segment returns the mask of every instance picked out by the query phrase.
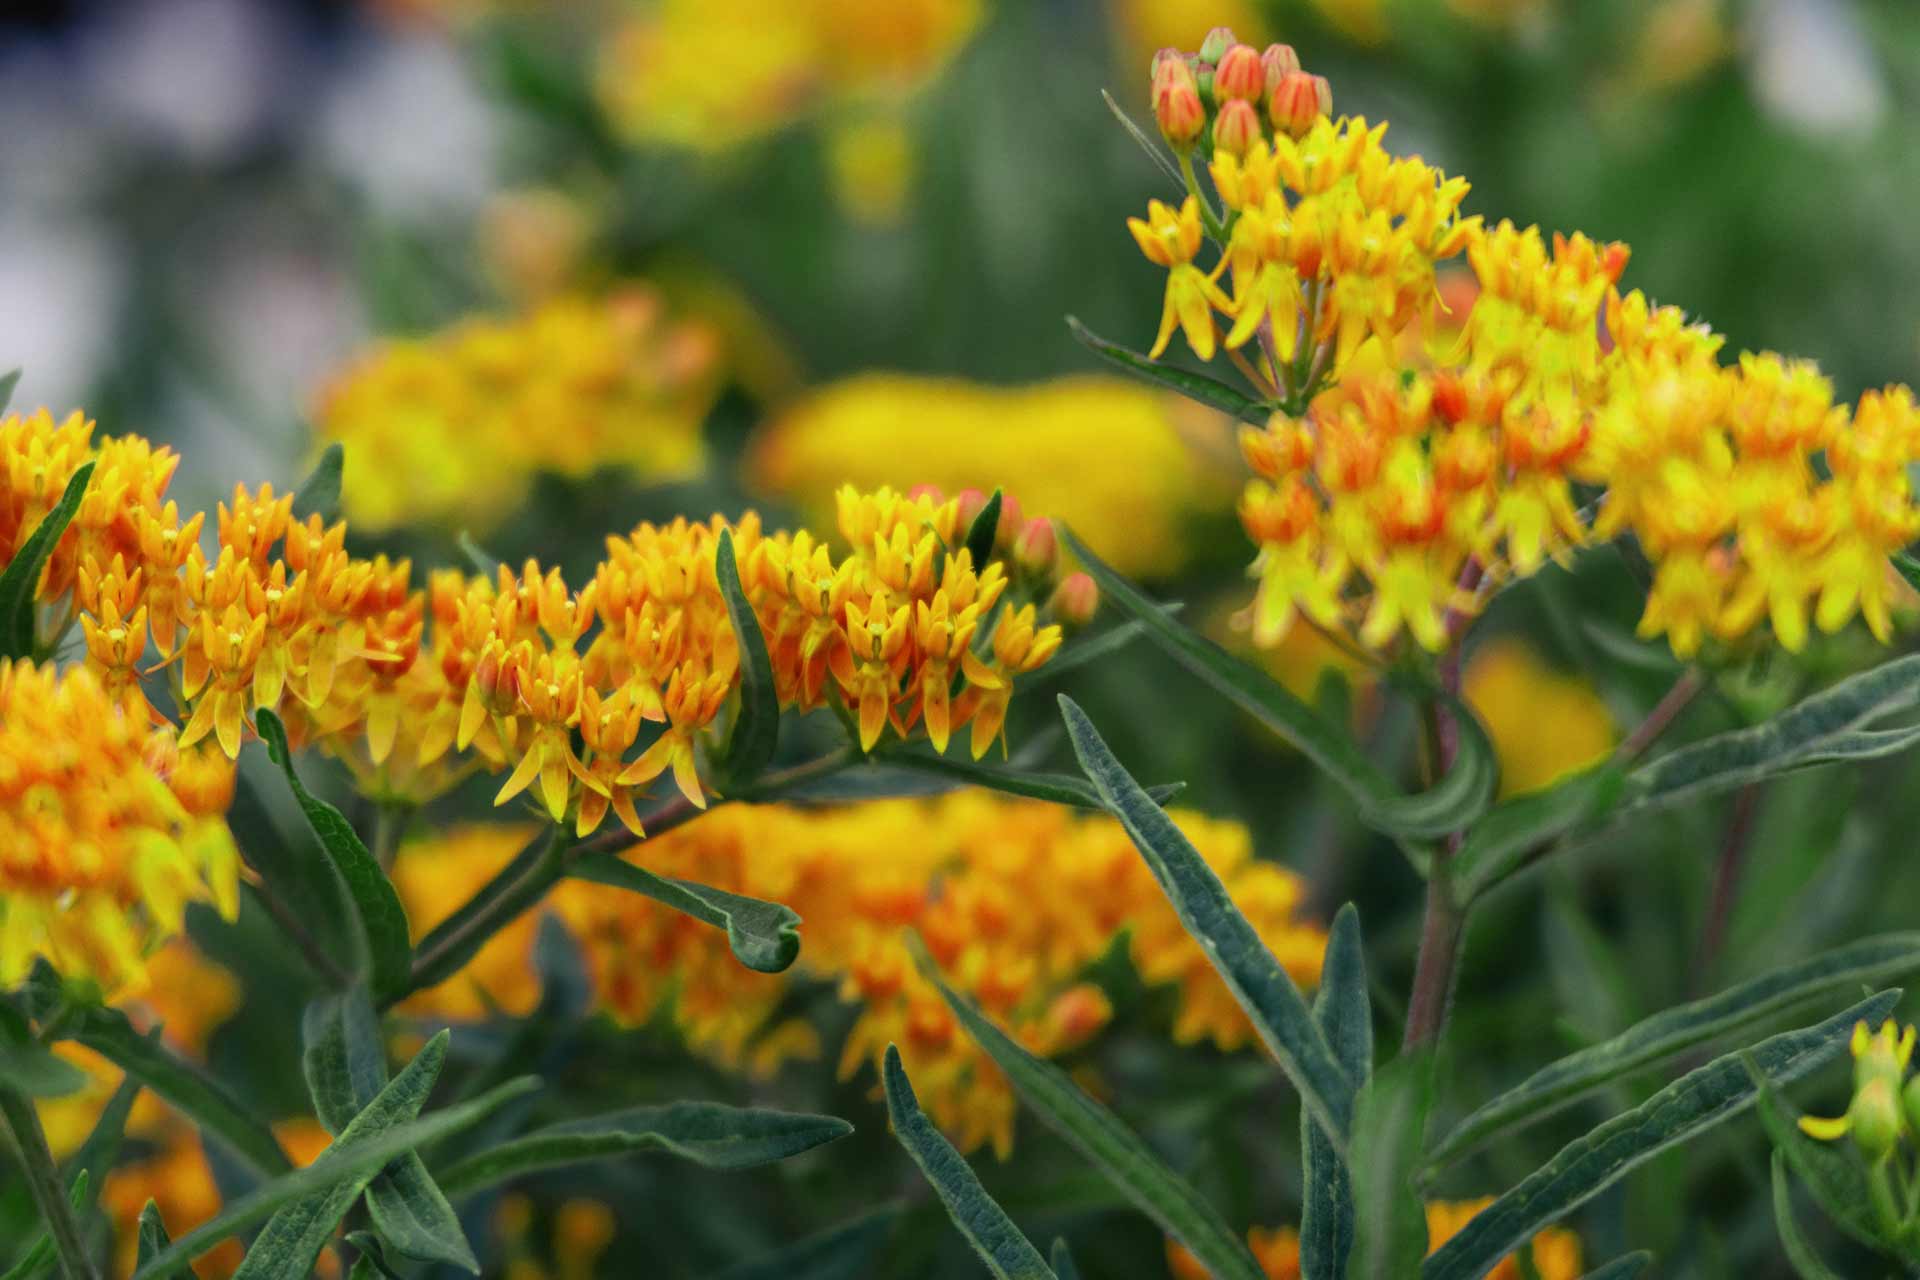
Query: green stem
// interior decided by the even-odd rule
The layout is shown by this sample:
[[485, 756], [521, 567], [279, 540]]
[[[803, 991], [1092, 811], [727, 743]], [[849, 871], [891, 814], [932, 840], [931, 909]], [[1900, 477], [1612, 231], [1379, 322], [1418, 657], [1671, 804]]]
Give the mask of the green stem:
[[399, 846], [412, 812], [412, 806], [404, 801], [382, 800], [376, 806], [372, 851], [382, 871], [391, 871]]
[[68, 1280], [98, 1280], [66, 1192], [63, 1188], [36, 1112], [27, 1098], [6, 1084], [0, 1084], [0, 1118], [26, 1174], [29, 1188]]
[[1227, 228], [1215, 212], [1208, 197], [1201, 191], [1192, 160], [1192, 150], [1180, 152], [1179, 163], [1182, 177], [1188, 193], [1194, 197], [1199, 208], [1202, 222], [1208, 236], [1224, 249], [1228, 236]]

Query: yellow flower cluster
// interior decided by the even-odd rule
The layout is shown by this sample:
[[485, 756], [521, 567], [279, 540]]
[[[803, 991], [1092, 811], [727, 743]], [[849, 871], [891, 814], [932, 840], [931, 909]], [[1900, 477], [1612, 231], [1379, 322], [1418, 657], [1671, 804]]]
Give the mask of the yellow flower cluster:
[[46, 958], [68, 979], [91, 979], [109, 993], [141, 984], [145, 956], [158, 942], [181, 931], [188, 902], [209, 900], [230, 920], [237, 912], [239, 858], [223, 818], [232, 789], [232, 767], [225, 758], [177, 748], [170, 733], [152, 734], [145, 719], [123, 715], [101, 683], [85, 668], [57, 674], [49, 666], [0, 662], [0, 990], [22, 982], [36, 958]]
[[346, 513], [364, 530], [379, 530], [410, 522], [456, 523], [481, 530], [514, 510], [540, 471], [579, 480], [602, 468], [620, 468], [647, 482], [695, 475], [704, 462], [702, 426], [720, 387], [720, 339], [709, 326], [669, 314], [657, 291], [632, 283], [599, 298], [562, 294], [515, 318], [472, 318], [434, 336], [386, 341], [332, 379], [314, 410], [319, 437], [344, 444]]
[[[1583, 1272], [1579, 1239], [1572, 1231], [1550, 1227], [1534, 1235], [1524, 1261], [1516, 1254], [1503, 1259], [1486, 1274], [1487, 1280], [1576, 1280]], [[1255, 1228], [1248, 1231], [1248, 1244], [1269, 1280], [1301, 1280], [1299, 1234], [1291, 1228]], [[1454, 1202], [1438, 1201], [1426, 1203], [1428, 1247], [1431, 1254], [1465, 1227], [1471, 1219], [1493, 1202], [1492, 1196], [1476, 1200]], [[1176, 1280], [1208, 1280], [1211, 1274], [1182, 1246], [1170, 1240], [1167, 1247], [1169, 1265]]]
[[982, 10], [978, 0], [659, 0], [619, 26], [609, 35], [596, 79], [600, 103], [616, 130], [629, 140], [715, 151], [763, 137], [823, 104], [908, 91], [939, 72], [977, 28]]
[[[1083, 974], [1124, 933], [1135, 969], [1149, 982], [1176, 986], [1175, 1039], [1233, 1049], [1250, 1043], [1251, 1027], [1163, 897], [1121, 829], [1112, 821], [981, 792], [932, 800], [875, 801], [831, 811], [736, 805], [648, 842], [647, 865], [654, 872], [787, 903], [803, 917], [805, 944], [796, 970], [771, 976], [740, 967], [721, 933], [642, 897], [579, 883], [562, 884], [549, 906], [582, 945], [602, 1007], [621, 1022], [640, 1026], [667, 1009], [692, 1048], [732, 1067], [763, 1073], [820, 1049], [811, 1025], [780, 1017], [795, 980], [831, 981], [861, 1011], [841, 1051], [841, 1072], [850, 1077], [898, 1042], [929, 1111], [962, 1147], [1009, 1150], [1016, 1102], [1009, 1085], [960, 1028], [937, 991], [915, 968], [905, 931], [918, 931], [944, 974], [1038, 1054], [1057, 1056], [1088, 1040], [1110, 1017], [1107, 996]], [[1285, 967], [1303, 984], [1316, 981], [1325, 933], [1301, 918], [1302, 882], [1288, 871], [1253, 856], [1249, 834], [1237, 824], [1179, 812], [1177, 819]], [[403, 849], [395, 872], [410, 918], [423, 925], [457, 907], [466, 883], [480, 881], [510, 860], [526, 832], [461, 832]], [[534, 925], [529, 919], [489, 945], [461, 975], [415, 998], [417, 1010], [467, 1017], [494, 1003], [509, 1010], [530, 1007], [536, 997], [528, 977]]]
[[[1156, 356], [1178, 326], [1203, 360], [1223, 345], [1277, 411], [1264, 429], [1243, 429], [1242, 450], [1255, 474], [1241, 501], [1241, 521], [1259, 548], [1251, 623], [1256, 644], [1275, 646], [1300, 618], [1319, 628], [1352, 628], [1366, 648], [1385, 649], [1404, 631], [1427, 650], [1443, 649], [1494, 588], [1590, 541], [1631, 533], [1656, 569], [1640, 630], [1688, 657], [1709, 638], [1734, 642], [1766, 619], [1783, 647], [1801, 649], [1812, 625], [1835, 632], [1858, 613], [1884, 642], [1897, 581], [1887, 557], [1920, 533], [1906, 465], [1920, 456], [1920, 417], [1905, 387], [1866, 393], [1851, 414], [1811, 364], [1754, 354], [1722, 367], [1717, 335], [1637, 292], [1619, 292], [1627, 247], [1457, 216], [1466, 183], [1382, 149], [1383, 126], [1326, 116], [1331, 93], [1279, 44], [1261, 54], [1216, 31], [1200, 58], [1167, 51], [1154, 64], [1154, 106], [1163, 133], [1183, 155], [1210, 132], [1213, 183], [1228, 212], [1215, 267], [1198, 265], [1209, 214], [1196, 190], [1178, 212], [1158, 203], [1128, 225], [1149, 260], [1170, 269]], [[1465, 251], [1478, 293], [1450, 350], [1428, 340], [1440, 330], [1435, 263]], [[1599, 496], [1584, 512], [1579, 485]], [[1222, 340], [1214, 313], [1232, 320]], [[1232, 295], [1217, 281], [1231, 267]]]
[[1120, 572], [1162, 577], [1181, 567], [1187, 551], [1186, 526], [1196, 512], [1214, 507], [1226, 471], [1189, 442], [1215, 434], [1218, 419], [1208, 412], [1190, 413], [1191, 402], [1103, 376], [1066, 378], [1022, 388], [1001, 388], [951, 379], [875, 374], [853, 378], [820, 389], [767, 425], [756, 435], [747, 463], [747, 477], [756, 488], [794, 500], [809, 517], [825, 517], [838, 486], [931, 483], [952, 491], [1003, 487], [1063, 522]]

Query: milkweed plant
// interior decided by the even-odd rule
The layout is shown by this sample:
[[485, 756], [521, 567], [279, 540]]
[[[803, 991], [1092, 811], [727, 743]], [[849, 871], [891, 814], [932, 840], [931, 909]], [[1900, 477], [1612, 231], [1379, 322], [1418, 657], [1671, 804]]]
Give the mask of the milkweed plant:
[[[0, 422], [0, 1115], [30, 1215], [0, 1250], [7, 1276], [301, 1275], [495, 1274], [649, 1273], [616, 1214], [589, 1197], [538, 1205], [519, 1189], [574, 1167], [661, 1159], [732, 1171], [806, 1155], [809, 1179], [832, 1180], [837, 1144], [859, 1125], [890, 1130], [988, 1274], [1019, 1280], [1081, 1276], [1065, 1238], [1042, 1252], [968, 1159], [1021, 1163], [1016, 1120], [1038, 1119], [1167, 1244], [1130, 1274], [1245, 1280], [1568, 1280], [1661, 1273], [1648, 1252], [1596, 1258], [1574, 1212], [1664, 1154], [1732, 1126], [1765, 1131], [1780, 1252], [1804, 1278], [1831, 1276], [1799, 1196], [1888, 1273], [1920, 1266], [1920, 1086], [1892, 982], [1920, 967], [1920, 934], [1875, 935], [1702, 993], [1477, 1096], [1457, 1096], [1447, 1066], [1469, 921], [1510, 880], [1580, 848], [1630, 846], [1648, 819], [1814, 765], [1879, 760], [1913, 748], [1920, 658], [1891, 655], [1911, 614], [1920, 410], [1904, 386], [1843, 402], [1809, 361], [1725, 350], [1709, 326], [1631, 286], [1627, 246], [1474, 214], [1467, 181], [1393, 149], [1386, 123], [1336, 113], [1334, 89], [1284, 43], [1256, 49], [1223, 28], [1151, 59], [1148, 129], [1114, 106], [1168, 187], [1124, 226], [1165, 287], [1145, 354], [1066, 322], [1094, 356], [1153, 387], [1092, 383], [1035, 396], [874, 383], [790, 417], [757, 446], [762, 476], [808, 476], [795, 523], [712, 510], [604, 530], [604, 555], [585, 572], [495, 561], [482, 546], [544, 469], [585, 485], [611, 468], [654, 478], [696, 474], [723, 353], [715, 334], [640, 284], [383, 345], [338, 374], [316, 408], [317, 464], [292, 489], [240, 485], [210, 513], [168, 496], [183, 456], [75, 413], [14, 407]], [[1152, 651], [1303, 759], [1325, 785], [1310, 794], [1398, 848], [1424, 899], [1410, 984], [1394, 991], [1375, 964], [1372, 923], [1256, 853], [1248, 825], [1176, 805], [1181, 758], [1119, 752], [1058, 681], [1133, 646]], [[1501, 592], [1606, 548], [1644, 568], [1635, 644], [1671, 682], [1631, 732], [1543, 784], [1515, 792], [1462, 672], [1467, 640]], [[1171, 1002], [1173, 1040], [1251, 1059], [1285, 1090], [1240, 1091], [1238, 1105], [1298, 1107], [1299, 1145], [1252, 1221], [1230, 1221], [1196, 1150], [1176, 1159], [1082, 1054], [1117, 1014], [1101, 972], [1117, 957]], [[614, 1028], [668, 1027], [712, 1071], [760, 1082], [826, 1050], [885, 1106], [844, 1118], [641, 1089], [598, 1111], [543, 1078], [543, 1039], [583, 1008]], [[1204, 619], [1125, 576], [1166, 562], [1172, 508], [1114, 518], [1145, 471], [1193, 503], [1212, 480], [1161, 457], [1175, 397], [1238, 432], [1238, 522], [1251, 546], [1232, 651]], [[264, 1011], [301, 1071], [301, 1115], [269, 1110], [223, 1078], [207, 1036], [236, 1007], [233, 982], [193, 940], [261, 921], [309, 993]], [[1880, 658], [1725, 732], [1676, 741], [1688, 705], [1856, 629]], [[1312, 643], [1415, 726], [1416, 771], [1268, 660]], [[811, 1231], [731, 1275], [871, 1275], [886, 1215]], [[1612, 1113], [1471, 1199], [1438, 1194], [1448, 1170], [1596, 1098]], [[942, 414], [943, 476], [989, 457], [994, 474], [893, 488], [873, 475], [906, 417]], [[1032, 433], [1079, 414], [1093, 455], [1072, 478], [970, 423], [1005, 415]], [[367, 537], [413, 521], [479, 530], [433, 563], [365, 549]], [[1850, 1056], [1854, 1090], [1838, 1116], [1802, 1115], [1792, 1085]], [[235, 807], [277, 814], [278, 842], [243, 840]], [[1036, 767], [1061, 727], [1077, 771]], [[1021, 491], [1057, 493], [1063, 512], [1020, 505]], [[814, 989], [832, 990], [840, 1015], [811, 1016]]]

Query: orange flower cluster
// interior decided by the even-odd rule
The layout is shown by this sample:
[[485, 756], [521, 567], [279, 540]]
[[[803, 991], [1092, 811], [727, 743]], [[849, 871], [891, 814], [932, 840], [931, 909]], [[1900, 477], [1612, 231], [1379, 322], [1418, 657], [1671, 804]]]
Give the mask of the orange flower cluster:
[[187, 903], [210, 900], [229, 920], [237, 913], [239, 860], [223, 818], [233, 786], [233, 769], [225, 757], [176, 747], [171, 733], [151, 734], [145, 722], [120, 714], [101, 682], [83, 668], [56, 675], [50, 667], [0, 661], [0, 990], [23, 981], [36, 958], [46, 958], [69, 979], [90, 979], [107, 993], [139, 987], [146, 977], [146, 955], [157, 942], [182, 931]]
[[[1656, 569], [1640, 631], [1689, 657], [1708, 639], [1737, 641], [1765, 619], [1786, 649], [1803, 648], [1811, 626], [1836, 632], [1858, 613], [1884, 642], [1899, 582], [1887, 558], [1920, 534], [1907, 464], [1920, 459], [1920, 419], [1904, 386], [1866, 394], [1851, 414], [1812, 365], [1759, 354], [1722, 367], [1717, 335], [1619, 285], [1628, 248], [1458, 215], [1467, 184], [1381, 147], [1384, 126], [1326, 117], [1331, 95], [1285, 45], [1257, 53], [1220, 30], [1198, 56], [1166, 51], [1155, 60], [1153, 98], [1162, 133], [1181, 156], [1191, 191], [1179, 212], [1157, 202], [1128, 226], [1148, 259], [1170, 270], [1155, 357], [1178, 326], [1203, 360], [1224, 344], [1274, 413], [1266, 428], [1242, 430], [1243, 451], [1255, 474], [1241, 502], [1241, 521], [1259, 548], [1251, 626], [1258, 645], [1277, 645], [1296, 621], [1352, 630], [1365, 648], [1386, 649], [1405, 631], [1424, 649], [1442, 650], [1494, 589], [1585, 543], [1631, 532]], [[1466, 317], [1445, 318], [1434, 265], [1464, 251], [1478, 295]], [[1227, 213], [1219, 223], [1193, 177], [1188, 151], [1210, 136], [1212, 184]], [[1210, 233], [1220, 254], [1210, 271], [1197, 262]], [[1214, 313], [1232, 319], [1223, 342]], [[1231, 267], [1231, 296], [1217, 281]]]
[[[1033, 802], [971, 791], [935, 800], [877, 801], [828, 812], [779, 806], [734, 806], [648, 842], [646, 863], [653, 872], [789, 904], [803, 917], [805, 944], [795, 971], [767, 976], [741, 967], [720, 932], [642, 897], [570, 881], [550, 898], [550, 907], [583, 947], [601, 1005], [620, 1022], [642, 1026], [666, 1009], [694, 1049], [732, 1067], [762, 1073], [821, 1048], [810, 1024], [780, 1017], [795, 980], [831, 981], [861, 1012], [841, 1051], [841, 1073], [851, 1076], [898, 1042], [930, 1112], [964, 1148], [1010, 1149], [1016, 1101], [1007, 1082], [954, 1020], [942, 997], [915, 968], [905, 931], [919, 932], [947, 980], [976, 1001], [1036, 1053], [1055, 1057], [1088, 1040], [1110, 1017], [1107, 997], [1084, 973], [1124, 933], [1134, 965], [1147, 981], [1178, 988], [1174, 1038], [1232, 1049], [1250, 1043], [1251, 1028], [1116, 823]], [[1316, 981], [1325, 934], [1300, 916], [1302, 883], [1288, 871], [1253, 856], [1249, 834], [1239, 825], [1181, 812], [1179, 821], [1282, 963], [1303, 984]], [[417, 928], [456, 908], [469, 888], [507, 863], [529, 832], [486, 827], [405, 847], [395, 878]], [[528, 962], [537, 925], [529, 917], [493, 941], [460, 976], [416, 998], [410, 1009], [470, 1018], [492, 1005], [512, 1011], [535, 1003]], [[1056, 888], [1040, 898], [1028, 891], [1038, 881]]]

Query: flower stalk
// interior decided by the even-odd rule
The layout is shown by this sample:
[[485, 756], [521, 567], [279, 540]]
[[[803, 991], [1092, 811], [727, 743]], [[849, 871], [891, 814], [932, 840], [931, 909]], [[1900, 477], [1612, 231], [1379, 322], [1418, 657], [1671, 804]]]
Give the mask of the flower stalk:
[[0, 1128], [4, 1130], [24, 1172], [31, 1196], [44, 1222], [66, 1280], [97, 1280], [98, 1273], [93, 1265], [47, 1143], [46, 1138], [33, 1104], [13, 1087], [0, 1082]]

